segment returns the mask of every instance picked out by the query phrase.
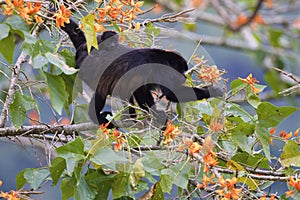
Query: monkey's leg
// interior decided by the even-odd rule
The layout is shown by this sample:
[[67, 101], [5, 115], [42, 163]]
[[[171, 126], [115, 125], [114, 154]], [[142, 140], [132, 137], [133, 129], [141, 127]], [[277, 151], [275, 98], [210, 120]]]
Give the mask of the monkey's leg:
[[[130, 106], [129, 109], [129, 114], [131, 118], [136, 118], [137, 117], [135, 108], [134, 108]], [[134, 105], [134, 96], [132, 95], [129, 100], [129, 103], [132, 105]]]
[[152, 95], [150, 91], [151, 90], [148, 90], [146, 86], [143, 86], [139, 88], [134, 92], [134, 96], [139, 106], [140, 107], [145, 110], [148, 111], [149, 111], [149, 107], [150, 109], [155, 103]]
[[205, 98], [209, 98], [210, 96], [209, 90], [206, 88], [201, 88], [189, 87], [180, 85], [180, 86], [173, 89], [172, 90], [162, 86], [161, 87], [163, 93], [169, 101], [176, 102], [184, 102], [200, 100]]
[[109, 123], [109, 126], [108, 124], [107, 128], [111, 128], [110, 129], [115, 127], [111, 122], [110, 124], [109, 121], [106, 117], [108, 114], [111, 115], [113, 114], [109, 112], [105, 112], [101, 113], [101, 109], [102, 110], [104, 106], [106, 101], [106, 97], [105, 97], [97, 92], [96, 92], [93, 97], [90, 103], [89, 112], [89, 114], [93, 120], [95, 117], [93, 116], [96, 116], [97, 120], [100, 125], [103, 124]]

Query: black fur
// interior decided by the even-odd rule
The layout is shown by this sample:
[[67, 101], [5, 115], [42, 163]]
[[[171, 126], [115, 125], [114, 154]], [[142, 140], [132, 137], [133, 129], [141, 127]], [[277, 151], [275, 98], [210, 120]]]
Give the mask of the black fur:
[[[94, 111], [99, 124], [108, 123], [106, 116], [107, 112], [101, 113], [106, 101], [107, 95], [111, 95], [115, 93], [123, 99], [126, 99], [133, 103], [133, 98], [142, 109], [149, 110], [155, 103], [151, 93], [152, 89], [160, 88], [163, 94], [169, 100], [173, 102], [183, 102], [197, 100], [210, 97], [208, 89], [202, 88], [203, 89], [184, 86], [185, 80], [184, 72], [188, 69], [185, 59], [176, 53], [159, 49], [143, 48], [136, 49], [126, 47], [118, 43], [118, 37], [116, 33], [112, 31], [107, 31], [97, 38], [99, 49], [92, 49], [90, 56], [87, 52], [86, 40], [83, 33], [78, 27], [77, 23], [70, 19], [70, 23], [65, 25], [62, 29], [68, 34], [76, 49], [76, 67], [80, 69], [80, 78], [96, 91], [91, 103], [93, 105], [90, 114]], [[129, 111], [133, 117], [135, 114], [135, 110], [131, 108]], [[108, 128], [114, 127], [111, 123]]]

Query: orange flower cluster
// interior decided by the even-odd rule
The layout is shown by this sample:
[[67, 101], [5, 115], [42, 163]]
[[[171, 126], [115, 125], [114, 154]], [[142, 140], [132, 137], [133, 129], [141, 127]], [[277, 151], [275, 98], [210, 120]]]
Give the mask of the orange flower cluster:
[[55, 17], [56, 21], [56, 25], [59, 29], [59, 27], [64, 27], [64, 23], [70, 23], [69, 17], [70, 19], [71, 15], [71, 11], [67, 9], [64, 5], [61, 5], [60, 8], [57, 13], [56, 13], [52, 16]]
[[219, 132], [223, 130], [224, 126], [225, 125], [218, 120], [215, 119], [211, 120], [211, 121], [209, 126], [211, 131], [215, 132]]
[[174, 138], [180, 134], [181, 134], [181, 131], [177, 129], [179, 128], [174, 125], [172, 125], [172, 120], [170, 120], [167, 124], [167, 126], [164, 132], [165, 139], [163, 143], [163, 144], [167, 145], [172, 142]]
[[203, 156], [204, 163], [207, 165], [204, 165], [204, 169], [203, 169], [207, 174], [209, 171], [209, 167], [212, 167], [218, 164], [218, 161], [216, 157], [216, 153], [211, 150], [212, 151], [210, 151]]
[[218, 83], [221, 78], [221, 77], [223, 73], [218, 69], [216, 65], [211, 66], [207, 66], [203, 65], [200, 67], [199, 78], [203, 80], [203, 82], [208, 83]]
[[20, 200], [20, 198], [18, 198], [18, 193], [16, 191], [12, 190], [8, 193], [4, 193], [6, 192], [1, 191], [1, 197], [8, 200]]
[[291, 132], [289, 133], [285, 131], [280, 131], [280, 135], [279, 133], [280, 137], [281, 137], [285, 139], [286, 140], [290, 139], [293, 135], [293, 133]]
[[[233, 22], [232, 21], [232, 26], [235, 28], [239, 27], [243, 25], [248, 22], [249, 18], [249, 17], [242, 14], [236, 17], [238, 18]], [[265, 22], [261, 15], [256, 15], [252, 21], [251, 20], [251, 24], [252, 28], [255, 28], [255, 25], [259, 24], [264, 25], [265, 25]]]
[[217, 193], [221, 196], [223, 200], [230, 200], [231, 198], [234, 199], [239, 199], [239, 196], [242, 191], [242, 188], [235, 188], [235, 184], [237, 183], [237, 179], [236, 177], [232, 177], [234, 178], [223, 180], [225, 179], [221, 176], [219, 180], [219, 184], [222, 189], [217, 190]]
[[252, 73], [250, 73], [247, 78], [244, 79], [239, 77], [239, 79], [250, 86], [253, 93], [258, 93], [261, 91], [257, 88], [256, 88], [254, 84], [259, 82], [257, 79], [252, 77]]
[[24, 0], [5, 0], [6, 4], [6, 5], [3, 6], [4, 10], [4, 14], [7, 15], [12, 16], [14, 13], [15, 12], [29, 24], [31, 24], [33, 20], [38, 23], [43, 22], [43, 19], [39, 16], [37, 14], [42, 6], [40, 3], [37, 3], [27, 2], [25, 5]]
[[[295, 188], [297, 192], [300, 192], [300, 179], [298, 178], [294, 179], [293, 177], [290, 177], [289, 184], [291, 187]], [[286, 195], [289, 197], [293, 195], [294, 194], [294, 190], [290, 190], [286, 192]]]
[[130, 22], [134, 19], [136, 18], [136, 14], [141, 12], [141, 6], [142, 6], [144, 2], [143, 1], [127, 0], [111, 0], [106, 3], [105, 7], [96, 9], [98, 10], [97, 14], [99, 15], [95, 15], [96, 21], [100, 23], [108, 22], [111, 21], [123, 23], [125, 21]]
[[215, 173], [214, 175], [213, 173], [211, 177], [207, 177], [204, 173], [202, 180], [202, 183], [201, 184], [197, 184], [197, 188], [201, 189], [202, 188], [207, 189], [210, 184], [214, 184], [215, 183], [212, 179], [216, 178], [215, 177]]
[[128, 143], [126, 142], [128, 141], [123, 138], [123, 134], [117, 129], [111, 130], [107, 129], [108, 123], [104, 125], [102, 124], [99, 129], [105, 134], [106, 139], [111, 138], [115, 141], [114, 146], [114, 150], [117, 151], [121, 150], [122, 147], [124, 143]]
[[[276, 199], [276, 195], [272, 194], [269, 199], [270, 200], [275, 200]], [[265, 195], [266, 196], [260, 197], [260, 199], [258, 200], [267, 200], [267, 196]]]

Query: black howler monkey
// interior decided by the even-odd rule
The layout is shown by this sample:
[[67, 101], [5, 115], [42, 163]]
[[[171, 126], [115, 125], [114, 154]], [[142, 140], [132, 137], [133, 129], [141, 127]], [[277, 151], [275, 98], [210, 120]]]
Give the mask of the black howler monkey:
[[[112, 31], [107, 31], [97, 37], [99, 49], [93, 48], [89, 55], [87, 51], [86, 40], [83, 32], [79, 29], [78, 24], [74, 21], [70, 19], [70, 23], [61, 28], [68, 34], [76, 49], [76, 67], [80, 68], [79, 73], [79, 77], [91, 87], [95, 92], [94, 96], [90, 104], [90, 109], [89, 113], [93, 120], [93, 115], [95, 115], [99, 124], [107, 123], [106, 113], [101, 113], [106, 101], [107, 95], [115, 94], [122, 99], [128, 100], [133, 103], [133, 98], [142, 109], [149, 110], [155, 103], [151, 91], [157, 88], [159, 88], [164, 96], [170, 101], [175, 102], [186, 102], [210, 97], [209, 89], [203, 88], [188, 87], [183, 85], [186, 79], [184, 72], [188, 70], [187, 63], [183, 57], [176, 53], [159, 49], [145, 48], [130, 48], [118, 43], [118, 35]], [[129, 112], [134, 116], [135, 110], [130, 108]], [[108, 128], [115, 127], [111, 123]]]

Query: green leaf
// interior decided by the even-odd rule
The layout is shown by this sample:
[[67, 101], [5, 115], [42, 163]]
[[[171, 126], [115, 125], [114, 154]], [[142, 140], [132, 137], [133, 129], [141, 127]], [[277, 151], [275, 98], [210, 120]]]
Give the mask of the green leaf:
[[[13, 61], [14, 55], [15, 41], [15, 37], [11, 34], [10, 33], [7, 37], [3, 38], [0, 42], [0, 51], [4, 58], [10, 63], [14, 62]], [[3, 48], [4, 47], [6, 48]]]
[[242, 121], [248, 122], [252, 120], [253, 116], [251, 115], [246, 111], [245, 111], [243, 107], [237, 104], [233, 103], [228, 103], [226, 104], [225, 115], [228, 116], [232, 115], [235, 116], [239, 116], [244, 120]]
[[239, 122], [236, 126], [236, 127], [231, 130], [232, 132], [231, 137], [234, 142], [244, 151], [251, 153], [251, 149], [248, 140], [248, 136], [252, 135], [254, 132], [254, 128], [255, 128], [253, 124], [248, 123], [244, 122]]
[[16, 128], [18, 128], [22, 126], [26, 118], [26, 110], [23, 105], [19, 96], [17, 95], [16, 94], [13, 102], [10, 106], [10, 113], [12, 120], [12, 122]]
[[4, 39], [5, 38], [9, 35], [10, 29], [10, 27], [8, 25], [4, 24], [0, 24], [0, 40]]
[[231, 136], [232, 140], [244, 151], [248, 152], [249, 154], [251, 151], [251, 149], [248, 143], [248, 138], [247, 136], [242, 133], [244, 132], [234, 132]]
[[46, 177], [49, 176], [49, 170], [47, 169], [38, 168], [34, 169], [33, 168], [31, 169], [26, 169], [24, 173], [24, 177], [33, 189], [34, 190], [38, 189], [43, 181], [45, 181]]
[[179, 187], [181, 187], [183, 189], [187, 189], [189, 176], [191, 175], [189, 175], [191, 167], [191, 166], [190, 162], [181, 162], [170, 168], [173, 172], [174, 174], [175, 175], [171, 177], [173, 177], [174, 181], [173, 183]]
[[130, 179], [129, 181], [130, 174], [128, 172], [120, 171], [118, 175], [115, 178], [112, 187], [112, 194], [114, 199], [119, 198], [126, 195], [128, 196], [131, 191], [129, 185], [130, 187]]
[[148, 23], [146, 27], [145, 32], [150, 36], [154, 36], [156, 37], [160, 34], [161, 30], [160, 28], [155, 27], [152, 23]]
[[68, 97], [68, 92], [67, 94], [65, 83], [63, 79], [59, 76], [52, 75], [47, 73], [45, 73], [48, 87], [50, 95], [50, 99], [52, 103], [53, 108], [61, 115], [62, 113], [62, 109], [64, 105], [64, 104]]
[[68, 173], [71, 174], [74, 170], [75, 166], [78, 162], [79, 161], [84, 159], [85, 158], [84, 147], [84, 143], [82, 138], [81, 137], [77, 137], [74, 141], [67, 143], [67, 144], [56, 149], [56, 151], [60, 157], [64, 158], [66, 160], [67, 168]]
[[[82, 87], [81, 83], [82, 83], [77, 76], [77, 74], [68, 75], [64, 74], [60, 74], [60, 77], [62, 77], [65, 83], [66, 87], [66, 92], [68, 93], [68, 97], [66, 101], [65, 102], [64, 107], [68, 115], [70, 115], [69, 107], [70, 105], [73, 101], [78, 95], [78, 93], [82, 92]], [[84, 116], [79, 116], [82, 117]]]
[[259, 124], [257, 125], [255, 130], [258, 138], [261, 143], [261, 144], [263, 148], [264, 153], [267, 159], [270, 161], [271, 157], [270, 152], [270, 134], [268, 130], [268, 129], [263, 126], [262, 126]]
[[66, 178], [62, 180], [60, 184], [60, 188], [62, 192], [62, 200], [67, 200], [74, 195], [75, 190], [76, 186], [76, 181], [74, 177], [70, 178]]
[[283, 148], [283, 151], [280, 157], [282, 162], [282, 165], [286, 167], [292, 166], [297, 167], [299, 167], [300, 165], [300, 154], [298, 144], [293, 140], [289, 140], [291, 141], [287, 141]]
[[34, 108], [35, 106], [35, 102], [33, 98], [29, 96], [23, 95], [19, 92], [16, 92], [14, 96], [14, 100], [12, 104], [10, 106], [10, 112], [12, 119], [12, 121], [15, 127], [18, 128], [24, 123], [26, 116], [26, 111]]
[[37, 41], [37, 39], [30, 34], [30, 33], [26, 31], [22, 31], [23, 35], [24, 35], [25, 43], [30, 44], [35, 44]]
[[87, 184], [84, 178], [85, 177], [80, 177], [79, 182], [75, 191], [74, 198], [74, 200], [93, 200], [95, 199], [96, 191]]
[[27, 183], [26, 179], [24, 178], [24, 174], [26, 170], [25, 168], [24, 170], [23, 170], [17, 174], [16, 179], [16, 189], [19, 190]]
[[43, 56], [39, 54], [40, 55], [35, 56], [32, 61], [33, 68], [38, 69], [48, 64], [48, 59]]
[[258, 183], [259, 185], [258, 181], [255, 180], [247, 177], [238, 177], [238, 182], [243, 183], [244, 183], [252, 190], [258, 189]]
[[130, 178], [131, 185], [135, 190], [138, 185], [140, 181], [145, 175], [144, 167], [142, 163], [142, 159], [140, 158], [138, 159], [137, 159], [133, 166], [131, 171]]
[[108, 199], [108, 196], [114, 182], [114, 177], [117, 175], [113, 173], [105, 174], [101, 169], [97, 170], [93, 169], [89, 169], [87, 173], [86, 174], [85, 179], [88, 185], [93, 188], [97, 191], [97, 195], [96, 195], [95, 199]]
[[244, 172], [246, 171], [244, 167], [238, 163], [232, 160], [228, 160], [226, 164], [226, 166], [227, 168], [232, 170], [235, 171], [244, 171]]
[[12, 15], [12, 16], [7, 18], [6, 21], [7, 24], [12, 27], [12, 29], [16, 30], [27, 31], [27, 32], [29, 31], [28, 26], [24, 20], [18, 15]]
[[96, 33], [94, 29], [94, 16], [93, 14], [89, 14], [81, 19], [81, 21], [83, 25], [84, 29], [83, 28], [84, 35], [85, 33], [87, 48], [89, 54], [90, 52], [92, 47], [96, 47], [94, 48], [98, 49], [98, 41], [97, 43]]
[[55, 158], [51, 161], [50, 172], [51, 177], [53, 181], [53, 182], [54, 187], [57, 183], [63, 172], [66, 168], [66, 163], [65, 159], [60, 157], [57, 157]]
[[197, 29], [197, 25], [194, 23], [184, 23], [183, 25], [186, 30], [191, 31], [195, 31]]
[[235, 154], [231, 159], [232, 160], [245, 165], [247, 166], [254, 167], [254, 168], [257, 167], [268, 169], [270, 168], [269, 165], [268, 160], [260, 154], [253, 154], [253, 155], [246, 152], [239, 152]]
[[60, 69], [64, 73], [68, 75], [76, 73], [76, 72], [79, 71], [74, 68], [69, 67], [62, 58], [62, 57], [57, 54], [53, 54], [49, 52], [48, 52], [46, 53], [45, 54], [45, 55], [49, 62]]
[[76, 63], [75, 58], [73, 52], [67, 49], [64, 49], [60, 52], [58, 53], [62, 56], [63, 56], [66, 61], [66, 64], [71, 67], [75, 68], [76, 67]]
[[255, 108], [259, 107], [258, 106], [261, 102], [261, 101], [257, 94], [252, 94], [254, 93], [251, 94], [247, 97], [248, 103], [254, 107]]
[[232, 91], [233, 94], [237, 94], [238, 93], [243, 89], [245, 88], [245, 86], [243, 82], [239, 79], [237, 79], [233, 80], [230, 84], [230, 87]]
[[160, 179], [159, 183], [161, 187], [162, 191], [170, 194], [172, 187], [173, 183], [172, 178], [170, 175], [166, 174], [162, 174], [160, 177]]
[[275, 47], [279, 47], [281, 46], [280, 43], [280, 39], [283, 34], [283, 31], [282, 30], [270, 28], [269, 31], [269, 41], [271, 45]]
[[154, 153], [155, 152], [150, 152], [142, 159], [143, 163], [145, 171], [146, 171], [152, 174], [153, 175], [160, 175], [160, 170], [164, 168], [165, 167], [161, 164], [162, 160], [163, 159], [159, 159]]
[[164, 196], [162, 189], [159, 183], [156, 183], [154, 187], [153, 197], [152, 195], [151, 200], [160, 200], [165, 199]]
[[258, 120], [260, 124], [260, 126], [262, 126], [266, 128], [274, 127], [276, 126], [287, 117], [294, 113], [295, 111], [299, 110], [298, 108], [289, 106], [285, 106], [279, 107], [272, 104], [268, 102], [264, 102], [260, 104], [257, 109]]
[[116, 169], [116, 163], [123, 162], [127, 161], [126, 160], [125, 158], [120, 156], [114, 151], [110, 148], [100, 148], [94, 153], [93, 153], [90, 159], [93, 162], [98, 165], [104, 165], [111, 168], [112, 169]]

